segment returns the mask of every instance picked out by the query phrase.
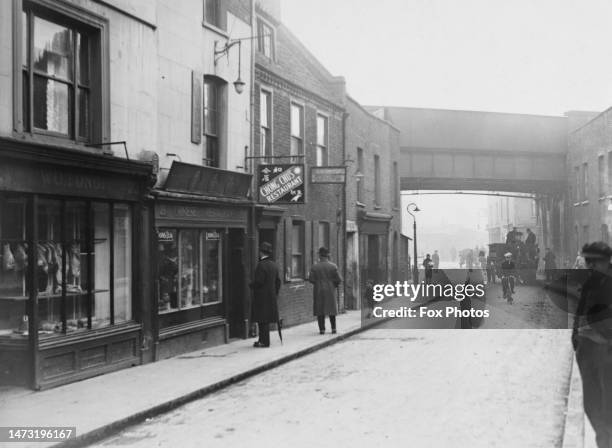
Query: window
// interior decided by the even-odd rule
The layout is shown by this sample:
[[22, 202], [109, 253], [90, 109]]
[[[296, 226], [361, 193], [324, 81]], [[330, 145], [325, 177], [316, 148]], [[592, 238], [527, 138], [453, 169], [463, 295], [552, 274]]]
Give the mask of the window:
[[316, 166], [324, 166], [329, 164], [328, 155], [328, 118], [322, 115], [317, 114], [317, 135], [316, 158]]
[[304, 110], [303, 106], [291, 102], [291, 110], [290, 114], [291, 126], [291, 155], [304, 155], [303, 138], [303, 118]]
[[357, 148], [357, 166], [358, 170], [357, 177], [356, 182], [357, 180], [357, 202], [364, 203], [364, 193], [363, 195], [365, 178], [364, 167], [364, 163], [363, 148]]
[[[21, 17], [21, 86], [22, 107], [18, 114], [16, 128], [27, 132], [79, 141], [102, 141], [102, 128], [107, 124], [102, 115], [102, 101], [106, 102], [107, 89], [103, 89], [102, 75], [101, 44], [106, 22], [95, 23], [101, 19], [84, 16], [80, 9], [71, 16], [64, 16], [39, 6], [36, 2], [25, 1]], [[86, 25], [81, 20], [88, 20]]]
[[206, 76], [204, 79], [204, 133], [203, 166], [220, 167], [220, 133], [223, 116], [221, 109], [221, 95], [224, 88], [224, 84], [216, 78]]
[[612, 151], [611, 151], [609, 152], [608, 153], [607, 174], [608, 188], [608, 194], [612, 196]]
[[270, 59], [274, 59], [274, 30], [269, 24], [265, 22], [260, 18], [258, 18], [257, 25], [257, 33], [258, 51]]
[[582, 168], [582, 200], [587, 202], [588, 198], [589, 189], [588, 168], [588, 163], [583, 163]]
[[221, 29], [225, 29], [224, 28], [221, 23], [220, 4], [220, 0], [204, 0], [204, 21], [209, 24]]
[[375, 193], [374, 204], [379, 205], [381, 204], [380, 177], [380, 158], [377, 154], [374, 157], [374, 173]]
[[260, 90], [260, 121], [261, 155], [268, 156], [272, 155], [271, 126], [271, 118], [272, 120], [271, 111], [271, 93], [265, 90]]
[[221, 263], [220, 246], [221, 232], [216, 229], [188, 229], [160, 228], [158, 232], [158, 277], [159, 299], [158, 307], [159, 313], [167, 313], [214, 303], [218, 303], [222, 301], [221, 286]]
[[291, 251], [291, 278], [298, 279], [304, 279], [304, 269], [305, 265], [304, 261], [305, 247], [305, 227], [303, 221], [293, 221], [291, 233], [292, 240]]
[[393, 199], [394, 208], [400, 208], [400, 190], [398, 170], [398, 163], [393, 161], [393, 173], [392, 190], [391, 192]]
[[[0, 269], [0, 337], [21, 335], [27, 337], [27, 320], [19, 322], [26, 312], [18, 309], [35, 290], [37, 296], [39, 323], [39, 337], [48, 338], [107, 327], [133, 319], [132, 302], [132, 209], [129, 204], [82, 200], [38, 199], [32, 218], [28, 218], [26, 211], [34, 198], [14, 195], [0, 195], [0, 244], [2, 252], [2, 265]], [[35, 269], [34, 279], [28, 274], [28, 266], [34, 264]], [[32, 219], [36, 226], [26, 224], [28, 219]], [[29, 233], [29, 229], [36, 229], [36, 234]]]
[[601, 155], [598, 158], [598, 193], [599, 197], [601, 197], [605, 196], [605, 174], [606, 176], [605, 170], [605, 166], [604, 157], [605, 156]]
[[577, 166], [574, 168], [575, 186], [575, 201], [576, 203], [580, 202], [582, 197], [581, 186], [580, 168], [581, 167]]
[[602, 224], [601, 227], [601, 240], [607, 244], [609, 243], [609, 230], [607, 225], [606, 224]]
[[318, 245], [317, 249], [321, 247], [330, 248], [330, 222], [318, 222]]

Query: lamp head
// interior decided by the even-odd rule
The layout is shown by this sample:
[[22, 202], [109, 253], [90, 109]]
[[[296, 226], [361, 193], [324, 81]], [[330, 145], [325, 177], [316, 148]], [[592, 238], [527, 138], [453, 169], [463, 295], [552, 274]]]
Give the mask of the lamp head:
[[235, 88], [235, 91], [239, 94], [241, 94], [244, 90], [246, 84], [244, 81], [243, 82], [239, 76], [238, 79], [233, 83]]

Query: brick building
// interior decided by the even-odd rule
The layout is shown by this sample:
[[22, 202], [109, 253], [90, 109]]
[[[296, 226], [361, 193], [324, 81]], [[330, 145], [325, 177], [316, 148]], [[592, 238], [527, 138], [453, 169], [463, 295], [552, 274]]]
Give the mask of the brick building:
[[[258, 175], [263, 165], [290, 165], [302, 170], [304, 185], [304, 197], [296, 200], [267, 200], [260, 195], [256, 221], [257, 245], [267, 240], [273, 244], [275, 257], [285, 275], [279, 302], [279, 310], [286, 326], [312, 320], [312, 287], [306, 280], [311, 265], [316, 262], [318, 247], [325, 246], [329, 248], [332, 260], [342, 269], [343, 263], [342, 230], [342, 184], [312, 184], [310, 177], [313, 166], [344, 166], [343, 143], [344, 110], [343, 103], [345, 84], [343, 78], [332, 76], [278, 19], [278, 9], [273, 2], [257, 2], [257, 47], [255, 51], [254, 122], [254, 158], [250, 169]], [[344, 305], [341, 292], [338, 298], [340, 310]]]
[[568, 252], [568, 257], [572, 263], [577, 251], [586, 243], [599, 240], [610, 243], [610, 229], [612, 225], [612, 218], [610, 214], [612, 207], [612, 107], [596, 116], [586, 123], [569, 133], [568, 142], [568, 157], [567, 162], [569, 185], [569, 206], [567, 222]]
[[346, 154], [349, 161], [347, 181], [347, 237], [346, 298], [348, 306], [358, 308], [365, 283], [369, 278], [378, 284], [408, 278], [407, 246], [401, 237], [400, 189], [398, 169], [399, 147], [399, 130], [388, 122], [372, 114], [347, 94], [346, 99], [347, 125], [346, 130]]

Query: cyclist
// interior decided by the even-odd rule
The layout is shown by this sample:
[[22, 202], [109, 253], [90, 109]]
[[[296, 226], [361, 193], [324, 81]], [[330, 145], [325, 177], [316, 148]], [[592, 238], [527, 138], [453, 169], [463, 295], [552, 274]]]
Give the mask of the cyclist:
[[503, 291], [503, 297], [507, 299], [508, 303], [513, 304], [513, 299], [512, 295], [514, 292], [516, 269], [514, 261], [512, 259], [512, 252], [508, 252], [504, 254], [504, 260], [501, 264], [501, 279]]

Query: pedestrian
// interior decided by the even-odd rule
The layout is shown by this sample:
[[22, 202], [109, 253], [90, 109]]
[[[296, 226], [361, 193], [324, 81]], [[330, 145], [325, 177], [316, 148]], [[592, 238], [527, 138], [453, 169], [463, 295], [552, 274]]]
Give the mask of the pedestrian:
[[308, 280], [314, 285], [313, 290], [313, 313], [317, 318], [320, 335], [325, 333], [325, 316], [329, 316], [332, 333], [336, 334], [336, 326], [337, 304], [335, 294], [335, 290], [340, 284], [342, 280], [338, 272], [338, 267], [329, 260], [329, 250], [322, 246], [319, 250], [319, 262], [314, 265], [310, 272]]
[[478, 254], [478, 259], [479, 265], [483, 278], [484, 279], [486, 283], [487, 275], [487, 258], [486, 258], [484, 250], [480, 250]]
[[582, 253], [590, 275], [583, 284], [573, 326], [572, 341], [583, 384], [583, 399], [584, 409], [595, 431], [597, 446], [601, 448], [612, 448], [612, 278], [612, 267], [610, 260], [612, 249], [604, 241], [583, 245]]
[[252, 316], [252, 320], [258, 323], [259, 335], [259, 339], [254, 343], [254, 347], [270, 347], [270, 322], [279, 322], [277, 299], [281, 284], [278, 266], [272, 257], [272, 245], [267, 242], [263, 242], [260, 246], [260, 258], [255, 270], [254, 278], [250, 285], [253, 290]]
[[487, 255], [487, 265], [486, 269], [487, 279], [487, 283], [490, 283], [495, 284], [496, 282], [496, 264], [495, 259], [491, 256], [490, 252], [488, 257]]
[[440, 259], [438, 252], [438, 250], [435, 250], [433, 256], [432, 254], [433, 267], [436, 271], [439, 267]]
[[553, 281], [554, 271], [556, 268], [556, 262], [554, 253], [549, 249], [551, 248], [546, 248], [545, 251], [544, 262], [544, 266], [546, 281]]
[[466, 263], [467, 269], [473, 269], [474, 259], [474, 254], [472, 249], [468, 249], [467, 252], [466, 259]]
[[432, 280], [434, 263], [433, 262], [430, 254], [426, 254], [426, 258], [424, 259], [422, 265], [423, 263], [425, 274], [425, 283], [427, 284], [431, 283]]
[[365, 294], [364, 299], [364, 305], [368, 311], [366, 317], [366, 318], [370, 318], [372, 315], [374, 304], [374, 293], [373, 289], [374, 283], [372, 279], [368, 279], [366, 282]]
[[578, 251], [573, 267], [575, 269], [585, 269], [586, 267], [585, 260], [580, 251]]

